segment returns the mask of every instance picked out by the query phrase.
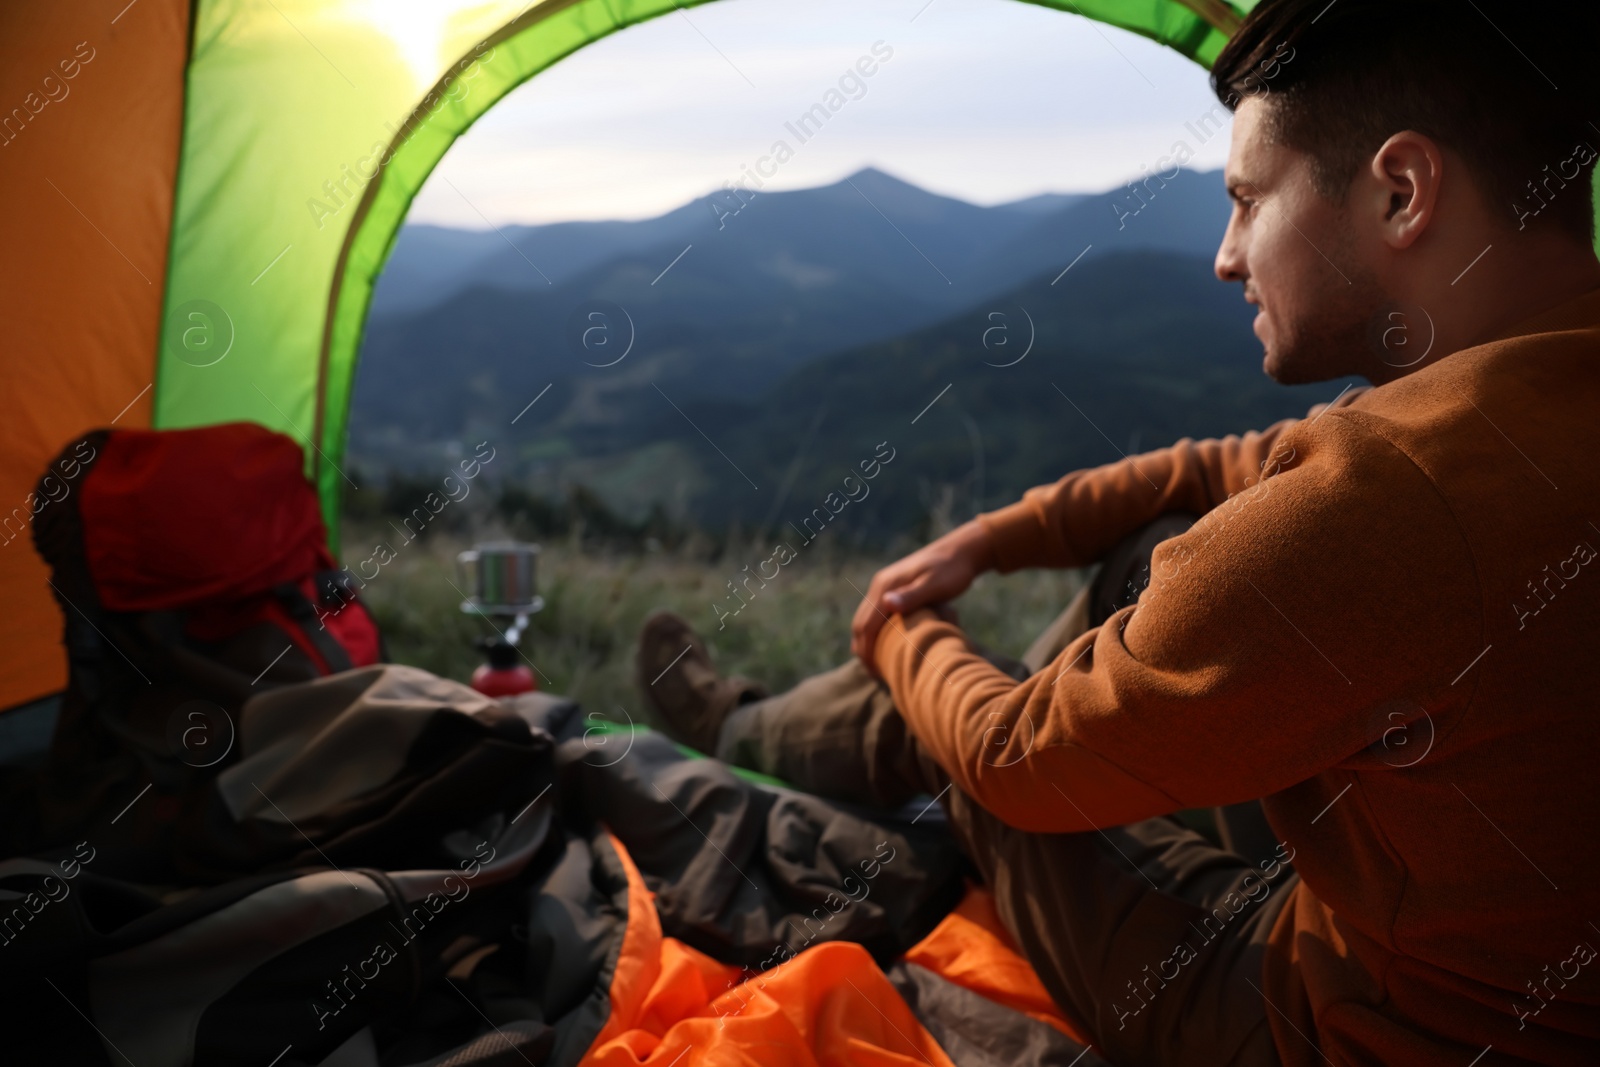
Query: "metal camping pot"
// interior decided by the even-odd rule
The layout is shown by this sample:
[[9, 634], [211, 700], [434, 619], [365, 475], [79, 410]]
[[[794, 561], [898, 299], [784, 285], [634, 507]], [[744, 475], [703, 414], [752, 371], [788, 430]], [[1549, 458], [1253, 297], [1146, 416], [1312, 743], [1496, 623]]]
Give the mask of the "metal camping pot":
[[463, 584], [472, 591], [462, 610], [482, 614], [513, 615], [535, 613], [543, 606], [543, 599], [536, 593], [536, 564], [540, 548], [537, 544], [507, 541], [482, 543], [458, 554], [457, 561]]

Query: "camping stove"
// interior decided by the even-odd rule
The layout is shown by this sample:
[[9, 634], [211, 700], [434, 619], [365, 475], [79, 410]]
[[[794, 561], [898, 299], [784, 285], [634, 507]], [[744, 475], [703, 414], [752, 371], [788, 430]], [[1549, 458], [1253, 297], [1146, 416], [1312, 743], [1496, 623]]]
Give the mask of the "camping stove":
[[[540, 549], [537, 544], [506, 541], [480, 543], [458, 555], [457, 563], [464, 585], [474, 591], [461, 605], [461, 611], [486, 618], [498, 636], [474, 638], [473, 645], [485, 653], [487, 661], [473, 671], [471, 687], [490, 697], [513, 695], [538, 689], [531, 663], [519, 647], [530, 616], [541, 610], [545, 602], [536, 592], [536, 563]], [[508, 621], [504, 626], [495, 623], [496, 618]]]

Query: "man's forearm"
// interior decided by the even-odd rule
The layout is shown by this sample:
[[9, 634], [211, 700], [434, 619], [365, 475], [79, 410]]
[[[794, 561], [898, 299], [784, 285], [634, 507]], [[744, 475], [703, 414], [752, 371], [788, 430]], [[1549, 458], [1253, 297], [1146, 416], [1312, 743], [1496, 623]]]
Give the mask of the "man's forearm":
[[[878, 643], [875, 664], [912, 732], [962, 791], [1008, 824], [1035, 832], [1068, 832], [1268, 795], [1328, 769], [1374, 743], [1372, 708], [1394, 708], [1397, 694], [1427, 695], [1426, 715], [1443, 718], [1463, 710], [1472, 692], [1454, 687], [1455, 659], [1477, 647], [1484, 623], [1483, 606], [1470, 551], [1449, 505], [1419, 466], [1361, 420], [1331, 418], [1287, 433], [1269, 453], [1268, 480], [1243, 492], [1236, 503], [1155, 549], [1150, 568], [1158, 578], [1137, 602], [1071, 642], [1048, 667], [1019, 682], [990, 666], [959, 629], [925, 611], [893, 618]], [[1414, 633], [1409, 622], [1426, 614], [1429, 625]]]

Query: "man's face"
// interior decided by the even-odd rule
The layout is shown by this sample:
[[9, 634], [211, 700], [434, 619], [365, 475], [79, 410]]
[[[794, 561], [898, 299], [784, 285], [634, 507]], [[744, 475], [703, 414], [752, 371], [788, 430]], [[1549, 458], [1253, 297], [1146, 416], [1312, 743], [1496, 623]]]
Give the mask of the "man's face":
[[1224, 281], [1242, 281], [1246, 300], [1259, 308], [1253, 329], [1264, 348], [1263, 370], [1273, 379], [1286, 384], [1321, 381], [1367, 370], [1372, 362], [1368, 328], [1386, 302], [1361, 250], [1362, 241], [1349, 221], [1347, 207], [1324, 198], [1314, 187], [1309, 156], [1273, 142], [1266, 131], [1270, 98], [1246, 98], [1236, 112], [1225, 178], [1234, 209], [1215, 261], [1216, 274]]

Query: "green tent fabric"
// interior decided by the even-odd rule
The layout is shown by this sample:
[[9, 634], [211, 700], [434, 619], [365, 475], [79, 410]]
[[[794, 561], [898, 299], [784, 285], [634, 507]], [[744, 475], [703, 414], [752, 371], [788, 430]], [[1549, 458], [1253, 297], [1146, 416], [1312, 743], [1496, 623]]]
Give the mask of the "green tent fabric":
[[[456, 138], [509, 91], [574, 51], [623, 28], [690, 5], [672, 0], [550, 0], [534, 4], [456, 0], [198, 0], [194, 7], [184, 120], [155, 385], [153, 425], [167, 429], [243, 418], [289, 433], [307, 446], [307, 462], [335, 536], [350, 399], [362, 332], [375, 282], [413, 199]], [[1208, 65], [1255, 0], [1037, 0], [1043, 6], [1127, 28]]]

